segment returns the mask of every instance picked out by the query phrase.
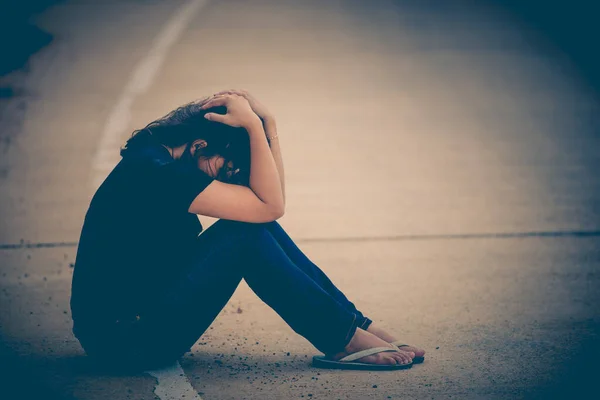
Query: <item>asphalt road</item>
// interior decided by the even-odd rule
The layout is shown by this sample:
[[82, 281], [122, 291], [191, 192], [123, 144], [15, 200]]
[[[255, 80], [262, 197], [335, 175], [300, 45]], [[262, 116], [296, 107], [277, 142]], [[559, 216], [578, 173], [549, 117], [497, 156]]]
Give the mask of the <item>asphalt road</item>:
[[[386, 373], [314, 370], [308, 362], [317, 351], [242, 285], [216, 321], [181, 362], [185, 377], [202, 399], [281, 398], [560, 398], [567, 395], [594, 398], [598, 356], [600, 259], [600, 102], [561, 53], [539, 43], [539, 35], [515, 24], [495, 7], [475, 2], [359, 1], [209, 1], [176, 17], [188, 1], [118, 2], [66, 1], [46, 10], [35, 20], [55, 41], [32, 58], [29, 67], [1, 79], [16, 88], [17, 96], [2, 100], [0, 155], [0, 313], [1, 399], [35, 398], [126, 399], [171, 398], [154, 392], [158, 380], [150, 375], [122, 376], [92, 369], [72, 333], [68, 305], [72, 267], [82, 220], [95, 186], [118, 156], [118, 147], [134, 129], [188, 101], [227, 87], [252, 90], [277, 116], [286, 168], [288, 207], [281, 223], [307, 253], [370, 318], [427, 350], [426, 362], [407, 371]], [[143, 65], [156, 66], [155, 74], [143, 72]]]

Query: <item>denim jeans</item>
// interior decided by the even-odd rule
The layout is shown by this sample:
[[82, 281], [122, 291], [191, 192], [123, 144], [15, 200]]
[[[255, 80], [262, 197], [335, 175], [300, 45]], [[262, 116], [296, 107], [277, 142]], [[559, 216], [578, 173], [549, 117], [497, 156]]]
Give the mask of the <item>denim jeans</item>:
[[371, 321], [362, 314], [316, 265], [307, 258], [277, 222], [255, 224], [224, 220], [219, 220], [198, 237], [196, 250], [197, 256], [183, 277], [134, 321], [122, 321], [118, 329], [109, 329], [101, 334], [103, 343], [112, 343], [108, 346], [98, 346], [99, 341], [79, 339], [88, 354], [120, 360], [126, 364], [137, 365], [141, 368], [149, 368], [153, 365], [175, 361], [198, 340], [226, 304], [242, 280], [267, 304], [275, 310], [293, 330], [307, 339], [319, 350], [328, 355], [343, 351], [358, 327], [367, 329]]

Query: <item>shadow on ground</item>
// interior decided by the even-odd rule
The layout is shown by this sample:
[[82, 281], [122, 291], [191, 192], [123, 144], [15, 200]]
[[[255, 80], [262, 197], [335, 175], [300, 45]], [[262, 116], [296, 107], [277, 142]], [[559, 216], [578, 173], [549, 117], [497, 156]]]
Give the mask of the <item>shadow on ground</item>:
[[547, 386], [525, 394], [525, 398], [534, 399], [561, 399], [572, 398], [591, 399], [600, 397], [600, 389], [597, 384], [598, 364], [600, 357], [600, 323], [596, 321], [590, 320], [587, 328], [588, 332], [588, 336], [581, 340], [576, 352], [570, 359], [573, 363], [569, 365], [564, 365], [559, 369], [562, 374], [553, 376], [554, 380]]
[[[52, 35], [36, 26], [32, 19], [37, 14], [41, 12], [53, 4], [57, 3], [61, 0], [35, 0], [26, 2], [8, 1], [2, 1], [0, 8], [0, 77], [15, 70], [25, 67], [30, 56], [52, 42]], [[8, 87], [0, 87], [0, 97], [8, 97], [12, 96], [12, 90]]]
[[596, 50], [597, 46], [597, 39], [600, 35], [600, 27], [597, 23], [597, 15], [598, 7], [596, 3], [584, 0], [562, 1], [526, 0], [491, 0], [507, 12], [527, 30], [536, 32], [547, 44], [555, 46], [567, 56], [576, 66], [585, 80], [598, 92], [600, 88], [600, 56]]
[[36, 399], [59, 400], [72, 400], [73, 398], [64, 394], [64, 388], [57, 388], [55, 389], [46, 384], [47, 377], [43, 377], [38, 371], [42, 371], [38, 368], [32, 368], [32, 364], [40, 364], [31, 359], [23, 357], [15, 353], [5, 342], [0, 335], [0, 387], [2, 388], [3, 398], [8, 400], [15, 399]]

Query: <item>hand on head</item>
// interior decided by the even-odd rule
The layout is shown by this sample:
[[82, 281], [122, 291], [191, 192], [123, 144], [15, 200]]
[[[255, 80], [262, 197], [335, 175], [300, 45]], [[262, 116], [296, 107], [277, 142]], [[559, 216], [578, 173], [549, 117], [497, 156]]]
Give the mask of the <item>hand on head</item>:
[[227, 114], [219, 114], [211, 112], [205, 114], [205, 118], [211, 121], [219, 122], [234, 127], [240, 127], [247, 128], [257, 123], [261, 123], [260, 119], [257, 114], [253, 111], [248, 101], [245, 97], [235, 94], [218, 94], [206, 101], [204, 105], [201, 107], [204, 111], [214, 107], [223, 106], [227, 109]]
[[232, 94], [244, 97], [248, 102], [253, 110], [263, 121], [274, 120], [274, 118], [267, 108], [252, 95], [248, 91], [244, 90], [233, 89], [229, 89], [216, 93], [215, 96]]

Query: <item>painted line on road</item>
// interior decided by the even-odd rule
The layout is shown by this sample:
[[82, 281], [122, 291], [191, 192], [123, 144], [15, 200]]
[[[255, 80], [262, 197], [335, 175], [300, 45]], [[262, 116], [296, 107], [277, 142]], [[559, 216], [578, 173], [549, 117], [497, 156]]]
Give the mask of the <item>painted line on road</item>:
[[[130, 78], [109, 116], [100, 137], [98, 148], [92, 163], [92, 169], [91, 184], [94, 191], [98, 188], [120, 159], [119, 152], [131, 119], [131, 108], [136, 98], [146, 92], [153, 82], [164, 61], [169, 50], [202, 7], [207, 4], [207, 0], [190, 0], [175, 11], [154, 40], [150, 50], [134, 69]], [[154, 391], [161, 400], [189, 399], [202, 400], [187, 379], [183, 370], [178, 362], [174, 366], [159, 370], [145, 371], [158, 379]]]
[[149, 374], [153, 376], [157, 379], [158, 383], [153, 392], [162, 400], [182, 400], [180, 399], [203, 400], [193, 388], [178, 361], [173, 366], [158, 370], [146, 371]]
[[131, 108], [136, 98], [147, 91], [154, 80], [164, 61], [169, 49], [177, 40], [182, 32], [199, 10], [207, 4], [208, 0], [190, 0], [178, 9], [172, 16], [155, 39], [149, 52], [135, 67], [131, 76], [121, 95], [110, 113], [100, 137], [100, 142], [92, 163], [92, 172], [91, 183], [94, 191], [98, 188], [120, 159], [119, 152], [131, 119]]
[[[482, 239], [498, 239], [521, 238], [536, 238], [573, 237], [577, 238], [584, 237], [600, 237], [600, 229], [593, 231], [545, 231], [523, 232], [489, 233], [455, 234], [439, 234], [407, 235], [385, 236], [359, 237], [307, 238], [296, 239], [295, 242], [300, 243], [312, 243], [325, 242], [329, 243], [342, 242], [366, 242], [389, 241], [411, 241], [434, 240]], [[7, 244], [0, 244], [0, 250], [5, 250], [31, 248], [77, 247], [78, 242], [56, 242], [54, 243], [29, 243]]]

